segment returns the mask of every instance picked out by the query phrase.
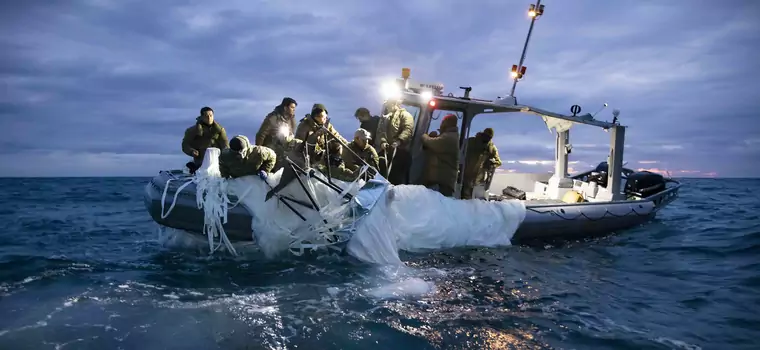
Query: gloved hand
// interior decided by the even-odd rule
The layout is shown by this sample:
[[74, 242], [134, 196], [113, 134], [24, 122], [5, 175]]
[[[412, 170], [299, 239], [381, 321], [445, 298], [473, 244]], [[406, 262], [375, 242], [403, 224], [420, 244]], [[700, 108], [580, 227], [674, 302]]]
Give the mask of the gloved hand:
[[384, 149], [388, 148], [388, 143], [386, 142], [382, 142], [380, 147], [382, 148], [380, 149]]
[[268, 180], [267, 179], [267, 175], [266, 171], [262, 170], [260, 170], [258, 174], [259, 178], [264, 181]]
[[399, 142], [398, 141], [394, 141], [391, 145], [392, 148], [397, 148], [399, 146]]
[[436, 131], [431, 131], [428, 135], [431, 137], [436, 137], [438, 136], [438, 132]]

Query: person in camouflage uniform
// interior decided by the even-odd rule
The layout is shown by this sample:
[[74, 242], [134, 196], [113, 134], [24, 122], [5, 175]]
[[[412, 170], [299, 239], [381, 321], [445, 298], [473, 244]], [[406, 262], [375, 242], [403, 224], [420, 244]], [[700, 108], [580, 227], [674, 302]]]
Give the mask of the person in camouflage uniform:
[[210, 147], [215, 147], [221, 150], [228, 148], [229, 144], [225, 129], [214, 119], [214, 112], [212, 108], [205, 106], [200, 111], [200, 115], [196, 119], [196, 124], [186, 129], [184, 135], [181, 146], [183, 153], [193, 158], [193, 161], [186, 164], [193, 174], [202, 164], [206, 149]]
[[230, 148], [223, 150], [219, 157], [219, 167], [222, 178], [236, 178], [251, 175], [257, 175], [264, 180], [267, 178], [267, 173], [271, 172], [276, 162], [276, 155], [274, 151], [267, 147], [263, 146], [250, 145], [249, 139], [245, 136], [239, 135], [233, 138], [230, 142]]
[[277, 172], [288, 164], [286, 157], [290, 158], [293, 161], [300, 166], [303, 166], [303, 159], [302, 150], [303, 142], [292, 135], [286, 136], [285, 140], [277, 143], [277, 148], [274, 150], [277, 157], [277, 162], [271, 172]]
[[369, 132], [371, 140], [376, 140], [377, 132], [379, 124], [381, 118], [378, 116], [372, 116], [369, 110], [365, 107], [361, 107], [356, 110], [354, 115], [360, 122], [360, 128], [365, 130]]
[[347, 168], [345, 163], [342, 158], [343, 148], [341, 144], [336, 141], [330, 141], [328, 144], [328, 156], [326, 160], [317, 164], [316, 168], [326, 176], [328, 175], [328, 171], [327, 167], [329, 166], [329, 173], [331, 178], [347, 182], [353, 182], [358, 177], [359, 169], [353, 170]]
[[[302, 168], [307, 168], [307, 165], [312, 166], [321, 162], [326, 155], [324, 151], [326, 141], [333, 138], [326, 133], [330, 132], [346, 143], [348, 142], [330, 125], [327, 119], [327, 110], [323, 104], [317, 103], [313, 105], [311, 113], [306, 115], [300, 122], [296, 129], [295, 138], [296, 141], [292, 141], [292, 148], [287, 154], [290, 159], [297, 165]], [[265, 200], [269, 200], [273, 195], [284, 188], [298, 176], [290, 166], [285, 166], [279, 183], [266, 195]], [[308, 155], [309, 161], [305, 161]]]
[[371, 139], [370, 134], [367, 130], [360, 128], [355, 132], [353, 141], [348, 146], [349, 151], [344, 149], [343, 158], [348, 169], [355, 170], [360, 169], [365, 163], [372, 167], [376, 170], [379, 169], [379, 158], [377, 152], [370, 144]]
[[255, 144], [261, 146], [265, 146], [275, 150], [281, 146], [281, 142], [286, 137], [295, 133], [296, 124], [295, 119], [295, 114], [297, 103], [295, 100], [289, 97], [285, 97], [280, 104], [271, 111], [263, 120], [259, 130], [256, 135]]
[[[389, 163], [392, 157], [391, 173], [388, 176], [388, 181], [395, 185], [408, 183], [408, 172], [411, 165], [411, 155], [409, 150], [413, 129], [413, 116], [400, 105], [402, 101], [393, 99], [385, 102], [383, 109], [383, 115], [379, 121], [375, 140], [375, 146], [378, 152], [382, 154]], [[393, 155], [395, 148], [395, 157]]]
[[323, 104], [316, 103], [313, 106], [310, 114], [303, 118], [296, 129], [295, 138], [303, 141], [310, 162], [316, 162], [326, 155], [324, 153], [326, 141], [332, 139], [332, 135], [340, 139], [343, 143], [348, 144], [348, 141], [339, 134], [329, 122], [327, 118], [328, 112]]
[[498, 154], [498, 150], [492, 141], [494, 134], [493, 128], [486, 128], [483, 132], [479, 132], [473, 137], [467, 139], [467, 150], [465, 166], [462, 183], [462, 190], [461, 199], [468, 199], [472, 198], [473, 187], [485, 182], [487, 172], [494, 170], [503, 164]]
[[430, 189], [437, 187], [438, 192], [448, 197], [452, 197], [457, 180], [459, 164], [459, 136], [456, 115], [450, 114], [444, 117], [439, 127], [440, 135], [434, 132], [430, 135], [426, 134], [422, 135], [422, 140], [423, 148], [426, 153], [426, 162], [423, 175], [423, 184]]

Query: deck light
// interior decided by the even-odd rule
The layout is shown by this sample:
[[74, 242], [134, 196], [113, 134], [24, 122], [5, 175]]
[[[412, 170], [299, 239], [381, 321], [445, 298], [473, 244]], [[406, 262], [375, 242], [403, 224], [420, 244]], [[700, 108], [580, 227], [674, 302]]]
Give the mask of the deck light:
[[381, 90], [382, 95], [384, 100], [397, 99], [401, 98], [401, 90], [396, 82], [391, 81], [386, 83], [382, 85]]
[[433, 95], [432, 91], [424, 90], [426, 91], [422, 91], [420, 95], [424, 102], [425, 101], [429, 101], [432, 99]]
[[522, 79], [522, 78], [526, 72], [527, 68], [524, 66], [520, 67], [518, 72], [518, 67], [517, 65], [513, 65], [512, 68], [511, 73], [510, 73], [513, 79], [515, 78], [518, 79]]
[[529, 17], [534, 18], [540, 17], [544, 12], [544, 5], [540, 5], [537, 7], [533, 4], [529, 5], [529, 9], [528, 13]]
[[431, 107], [435, 107], [436, 105], [436, 101], [434, 100], [430, 100], [428, 103], [429, 106]]

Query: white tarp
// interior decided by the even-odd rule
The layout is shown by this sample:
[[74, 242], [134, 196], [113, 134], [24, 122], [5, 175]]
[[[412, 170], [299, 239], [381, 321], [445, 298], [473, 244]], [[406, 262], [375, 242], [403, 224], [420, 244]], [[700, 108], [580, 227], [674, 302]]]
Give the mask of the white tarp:
[[490, 247], [511, 245], [511, 238], [525, 218], [526, 212], [524, 203], [518, 200], [497, 202], [474, 199], [468, 200], [459, 200], [444, 196], [439, 193], [418, 185], [401, 185], [392, 187], [386, 196], [379, 201], [373, 211], [359, 224], [357, 232], [349, 242], [347, 249], [349, 254], [365, 262], [381, 264], [399, 264], [398, 250], [416, 252], [467, 246]]
[[[510, 245], [512, 237], [525, 218], [526, 212], [523, 201], [510, 201], [492, 202], [475, 199], [469, 200], [458, 200], [443, 196], [439, 193], [417, 185], [388, 186], [388, 190], [381, 196], [370, 213], [358, 222], [355, 233], [348, 243], [347, 250], [349, 254], [362, 261], [377, 264], [401, 264], [397, 250], [416, 251], [432, 250], [466, 246], [494, 247]], [[256, 176], [247, 176], [230, 180], [224, 180], [218, 177], [218, 159], [209, 156], [211, 149], [207, 153], [204, 162], [211, 171], [203, 172], [214, 181], [199, 181], [199, 185], [215, 184], [213, 188], [224, 190], [241, 197], [240, 202], [250, 213], [253, 218], [251, 223], [256, 242], [268, 257], [274, 257], [293, 248], [294, 244], [324, 243], [325, 227], [338, 225], [341, 218], [345, 219], [346, 205], [340, 205], [340, 195], [315, 179], [303, 179], [315, 197], [322, 213], [293, 204], [313, 225], [308, 225], [275, 197], [264, 203], [266, 193], [279, 182], [283, 169], [271, 175], [266, 183]], [[305, 202], [309, 201], [298, 181], [294, 180], [279, 193]], [[336, 184], [354, 194], [364, 182], [350, 183], [333, 180]], [[211, 191], [206, 191], [207, 196], [212, 199], [207, 205], [218, 202], [217, 196], [208, 196]], [[327, 220], [328, 224], [321, 223], [323, 218]]]

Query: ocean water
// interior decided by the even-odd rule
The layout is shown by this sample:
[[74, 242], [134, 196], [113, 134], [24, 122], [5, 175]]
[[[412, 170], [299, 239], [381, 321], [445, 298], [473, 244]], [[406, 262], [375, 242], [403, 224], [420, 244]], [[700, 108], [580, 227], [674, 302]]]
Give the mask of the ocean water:
[[[411, 271], [389, 271], [336, 259], [270, 262], [251, 258], [208, 257], [199, 252], [170, 249], [157, 243], [156, 227], [144, 209], [141, 196], [147, 178], [72, 178], [64, 179], [0, 179], [0, 349], [12, 349], [492, 349], [759, 349], [760, 341], [760, 179], [685, 179], [680, 198], [649, 224], [600, 239], [542, 247], [511, 247], [496, 249], [458, 249], [429, 254], [405, 255]], [[374, 289], [403, 279], [408, 274], [436, 285], [432, 293], [395, 299], [384, 297]]]

